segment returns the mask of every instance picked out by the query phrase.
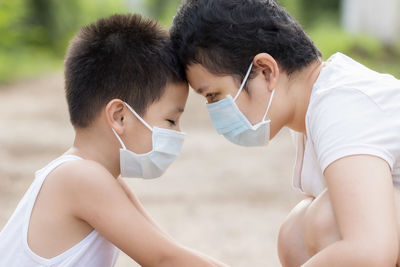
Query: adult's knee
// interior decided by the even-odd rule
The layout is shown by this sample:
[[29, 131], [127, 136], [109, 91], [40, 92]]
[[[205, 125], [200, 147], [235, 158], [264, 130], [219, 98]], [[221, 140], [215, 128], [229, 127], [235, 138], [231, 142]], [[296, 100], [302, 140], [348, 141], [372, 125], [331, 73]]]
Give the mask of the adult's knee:
[[305, 244], [310, 255], [314, 255], [320, 251], [334, 242], [338, 241], [341, 239], [339, 231], [331, 204], [329, 196], [328, 191], [324, 191], [318, 198], [316, 198], [308, 208], [304, 216], [303, 225], [303, 231]]
[[310, 199], [306, 199], [301, 202], [291, 211], [286, 219], [280, 228], [278, 238], [278, 252], [279, 258], [283, 267], [299, 266], [305, 262], [308, 258], [308, 254], [305, 245], [302, 230], [302, 220], [306, 210], [311, 201]]
[[283, 267], [285, 267], [294, 266], [291, 264], [293, 260], [292, 261], [293, 256], [292, 249], [293, 248], [292, 244], [293, 232], [293, 228], [292, 230], [293, 225], [291, 221], [286, 220], [281, 226], [279, 231], [278, 240], [278, 255], [281, 263]]

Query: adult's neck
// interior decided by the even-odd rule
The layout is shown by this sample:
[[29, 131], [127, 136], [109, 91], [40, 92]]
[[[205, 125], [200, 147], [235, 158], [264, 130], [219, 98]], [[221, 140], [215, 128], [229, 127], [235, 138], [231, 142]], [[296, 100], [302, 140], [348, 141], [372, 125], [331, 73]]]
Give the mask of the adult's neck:
[[107, 131], [104, 127], [98, 126], [90, 126], [86, 128], [79, 128], [75, 129], [75, 137], [73, 145], [65, 154], [73, 154], [82, 157], [83, 159], [92, 160], [102, 165], [116, 178], [120, 175], [119, 144], [115, 136], [115, 141], [111, 141], [113, 136], [111, 130]]
[[320, 73], [323, 66], [323, 62], [320, 58], [319, 60], [315, 61], [308, 66], [297, 72], [291, 75], [288, 80], [287, 86], [288, 90], [287, 89], [288, 94], [292, 100], [291, 111], [287, 121], [285, 125], [295, 131], [300, 132], [307, 135], [306, 130], [306, 126], [305, 119], [308, 108], [313, 86], [318, 78]]

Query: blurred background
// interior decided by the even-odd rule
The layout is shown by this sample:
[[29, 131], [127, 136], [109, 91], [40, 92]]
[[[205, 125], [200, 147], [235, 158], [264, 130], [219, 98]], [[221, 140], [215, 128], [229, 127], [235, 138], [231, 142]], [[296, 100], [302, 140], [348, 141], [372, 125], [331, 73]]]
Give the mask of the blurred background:
[[[114, 13], [139, 12], [157, 19], [166, 27], [170, 25], [174, 14], [181, 0], [70, 0], [66, 1], [48, 0], [1, 0], [0, 5], [0, 83], [8, 82], [56, 70], [61, 70], [63, 56], [69, 41], [73, 35], [81, 26], [89, 23], [100, 17], [106, 16]], [[336, 51], [340, 51], [353, 57], [365, 64], [380, 71], [400, 75], [400, 67], [398, 63], [400, 55], [399, 41], [400, 29], [400, 0], [395, 0], [278, 0], [301, 23], [323, 53], [325, 59]]]
[[[162, 178], [154, 181], [128, 180], [129, 184], [158, 223], [180, 242], [218, 258], [233, 266], [279, 266], [276, 250], [276, 240], [280, 224], [293, 206], [301, 199], [301, 194], [291, 188], [291, 179], [295, 150], [287, 130], [283, 130], [267, 148], [244, 149], [232, 145], [216, 134], [207, 116], [203, 99], [191, 93], [182, 124], [188, 135], [182, 154]], [[181, 0], [0, 0], [0, 229], [2, 229], [34, 177], [34, 172], [65, 151], [73, 142], [73, 130], [69, 123], [63, 88], [62, 66], [63, 58], [68, 42], [80, 27], [102, 17], [117, 13], [138, 12], [157, 19], [166, 27], [170, 25]], [[322, 52], [325, 59], [337, 51], [344, 53], [373, 69], [400, 77], [400, 0], [279, 0], [281, 4], [301, 23]], [[138, 266], [122, 253], [117, 266]]]

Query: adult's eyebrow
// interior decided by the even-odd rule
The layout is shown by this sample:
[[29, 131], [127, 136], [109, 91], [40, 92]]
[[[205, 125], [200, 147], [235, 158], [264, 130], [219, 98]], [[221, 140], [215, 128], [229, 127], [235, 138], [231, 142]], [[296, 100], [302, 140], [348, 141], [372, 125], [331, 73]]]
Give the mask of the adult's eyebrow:
[[204, 91], [208, 90], [208, 87], [201, 87], [197, 89], [196, 90], [197, 93], [202, 95]]

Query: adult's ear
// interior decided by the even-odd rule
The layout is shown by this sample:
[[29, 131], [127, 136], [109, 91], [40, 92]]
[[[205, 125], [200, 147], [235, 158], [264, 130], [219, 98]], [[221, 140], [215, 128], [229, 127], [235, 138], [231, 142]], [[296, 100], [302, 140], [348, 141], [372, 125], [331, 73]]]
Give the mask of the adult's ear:
[[110, 127], [114, 129], [119, 136], [123, 135], [124, 131], [124, 127], [126, 112], [127, 109], [123, 101], [119, 99], [112, 99], [106, 106], [105, 110], [107, 121], [110, 126]]
[[266, 53], [259, 53], [254, 57], [253, 62], [253, 66], [254, 66], [256, 70], [261, 71], [261, 72], [268, 84], [268, 89], [269, 91], [273, 91], [276, 87], [279, 77], [280, 73], [278, 64], [276, 61], [270, 54]]

